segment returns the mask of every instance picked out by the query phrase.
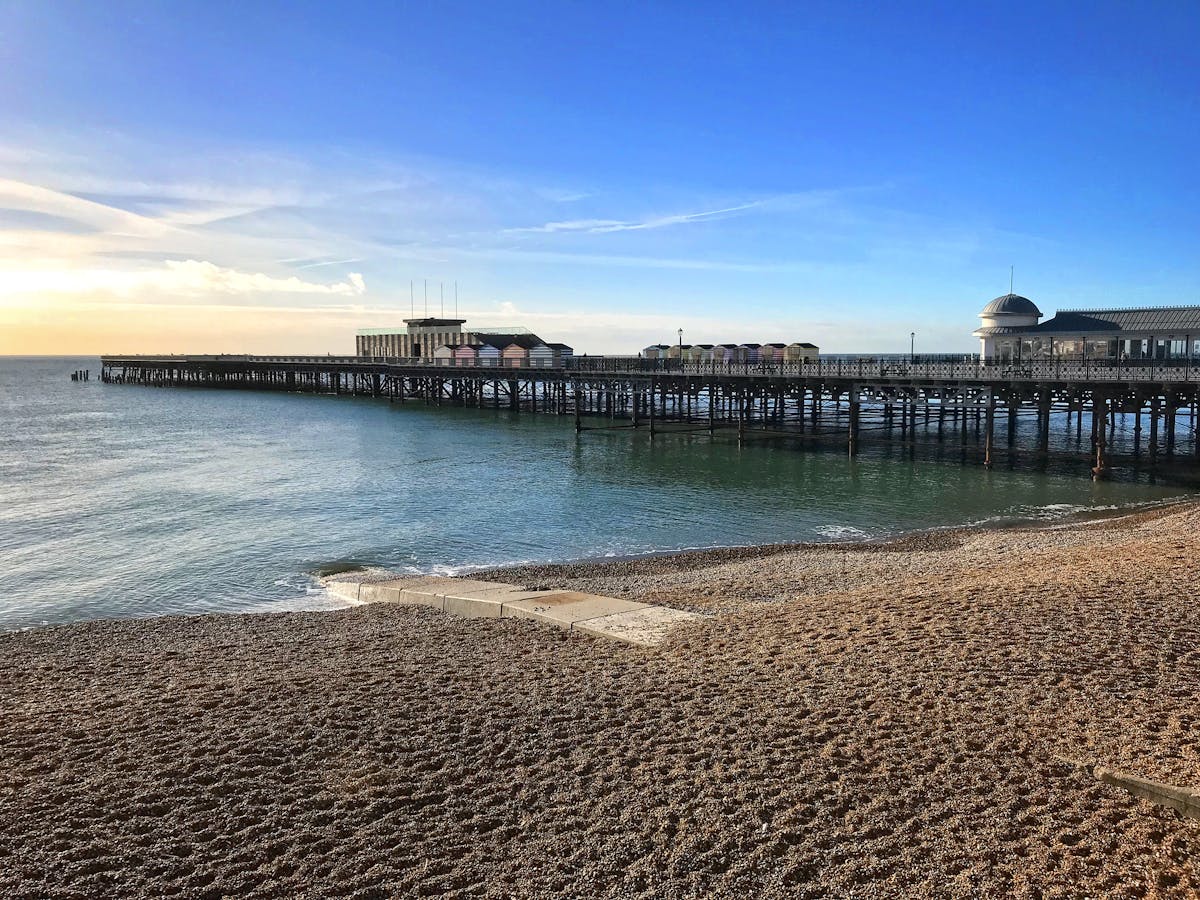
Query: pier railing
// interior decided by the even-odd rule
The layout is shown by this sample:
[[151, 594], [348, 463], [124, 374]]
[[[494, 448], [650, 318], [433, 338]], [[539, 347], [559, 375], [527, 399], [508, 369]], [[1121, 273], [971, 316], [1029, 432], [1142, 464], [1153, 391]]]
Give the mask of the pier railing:
[[650, 360], [633, 357], [577, 357], [567, 361], [567, 368], [575, 371], [600, 373], [637, 371], [703, 375], [731, 375], [810, 378], [834, 377], [891, 380], [941, 380], [1034, 382], [1053, 381], [1106, 382], [1130, 381], [1187, 383], [1200, 381], [1200, 370], [1189, 361], [1099, 361], [1063, 359], [1021, 363], [1000, 363], [970, 358], [961, 360], [911, 361], [888, 357], [837, 358], [803, 362], [771, 361], [735, 363], [665, 359]]
[[1068, 382], [1101, 383], [1132, 382], [1189, 384], [1200, 382], [1200, 369], [1191, 359], [1166, 361], [1057, 359], [1028, 362], [1003, 363], [971, 357], [939, 357], [911, 360], [901, 357], [838, 357], [804, 361], [779, 361], [731, 362], [654, 359], [626, 356], [583, 356], [541, 360], [489, 358], [446, 359], [352, 356], [131, 355], [103, 357], [107, 364], [160, 365], [290, 365], [351, 369], [373, 367], [522, 371], [541, 370], [600, 375], [645, 374], [802, 378], [844, 378], [910, 381], [917, 380], [1027, 383], [1034, 382]]

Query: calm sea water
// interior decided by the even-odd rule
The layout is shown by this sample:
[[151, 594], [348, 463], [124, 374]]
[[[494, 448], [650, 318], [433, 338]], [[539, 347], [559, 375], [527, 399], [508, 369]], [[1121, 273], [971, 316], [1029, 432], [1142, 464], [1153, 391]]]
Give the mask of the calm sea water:
[[1177, 487], [1127, 481], [1094, 484], [1079, 471], [1016, 471], [909, 458], [877, 447], [851, 463], [842, 454], [750, 445], [693, 436], [616, 432], [574, 433], [570, 418], [389, 404], [385, 401], [265, 393], [145, 388], [69, 382], [70, 371], [87, 367], [98, 377], [98, 359], [0, 359], [0, 630], [77, 620], [162, 614], [312, 608], [336, 604], [319, 590], [312, 572], [340, 560], [422, 572], [535, 560], [568, 560], [720, 545], [875, 537], [921, 528], [1055, 515], [1156, 501], [1182, 493]]

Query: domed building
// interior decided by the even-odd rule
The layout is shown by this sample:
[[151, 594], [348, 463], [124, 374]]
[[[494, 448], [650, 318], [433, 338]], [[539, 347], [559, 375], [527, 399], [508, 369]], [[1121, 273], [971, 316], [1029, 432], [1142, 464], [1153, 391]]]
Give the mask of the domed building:
[[1029, 298], [1010, 293], [990, 301], [980, 313], [981, 325], [972, 334], [981, 340], [981, 354], [985, 360], [1000, 364], [1049, 362], [1054, 360], [1103, 364], [1137, 364], [1146, 362], [1192, 365], [1200, 356], [1200, 307], [1194, 306], [1059, 310], [1051, 319], [1040, 323], [1043, 314]]
[[1019, 354], [1020, 337], [1036, 327], [1043, 315], [1036, 305], [1026, 297], [1010, 293], [996, 298], [987, 304], [980, 313], [981, 325], [972, 335], [981, 339], [981, 354], [986, 359], [1008, 362]]

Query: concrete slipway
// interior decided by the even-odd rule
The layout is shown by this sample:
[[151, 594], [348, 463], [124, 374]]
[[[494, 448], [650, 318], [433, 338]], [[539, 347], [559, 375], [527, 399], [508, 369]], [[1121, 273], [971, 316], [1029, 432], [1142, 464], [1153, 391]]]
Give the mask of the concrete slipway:
[[387, 602], [429, 606], [447, 613], [469, 617], [523, 618], [641, 646], [659, 645], [673, 626], [703, 619], [701, 615], [666, 607], [570, 591], [528, 590], [500, 583], [448, 577], [424, 577], [373, 581], [329, 580], [325, 586], [332, 593], [358, 603]]

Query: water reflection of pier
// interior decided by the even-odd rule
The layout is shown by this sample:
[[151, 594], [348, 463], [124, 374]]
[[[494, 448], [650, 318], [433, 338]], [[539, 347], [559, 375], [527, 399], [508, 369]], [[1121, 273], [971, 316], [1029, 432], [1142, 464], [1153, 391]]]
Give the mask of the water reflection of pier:
[[[841, 442], [852, 456], [870, 441], [913, 443], [918, 439], [959, 443], [989, 467], [1003, 453], [1049, 454], [1054, 430], [1087, 437], [1089, 467], [1096, 478], [1108, 472], [1114, 451], [1137, 456], [1200, 455], [1195, 426], [1200, 371], [1190, 364], [1053, 362], [993, 365], [974, 360], [873, 358], [825, 360], [819, 362], [735, 365], [616, 357], [579, 357], [559, 367], [438, 365], [419, 360], [348, 357], [181, 356], [104, 356], [101, 363], [104, 382], [155, 386], [271, 390], [385, 397], [393, 402], [509, 409], [573, 417], [577, 429], [645, 428], [652, 434], [666, 430], [735, 433], [740, 441], [771, 435], [826, 443]], [[1124, 441], [1114, 448], [1119, 421]], [[1033, 430], [1018, 427], [1021, 420], [1033, 420]], [[1008, 432], [1005, 441], [997, 438], [998, 427]]]

